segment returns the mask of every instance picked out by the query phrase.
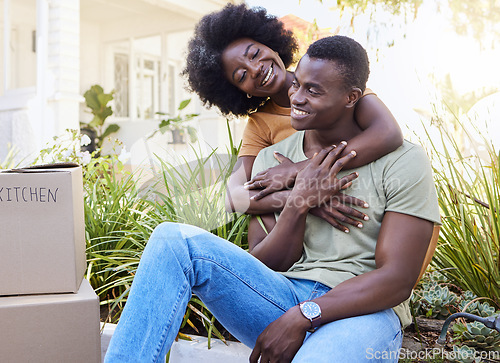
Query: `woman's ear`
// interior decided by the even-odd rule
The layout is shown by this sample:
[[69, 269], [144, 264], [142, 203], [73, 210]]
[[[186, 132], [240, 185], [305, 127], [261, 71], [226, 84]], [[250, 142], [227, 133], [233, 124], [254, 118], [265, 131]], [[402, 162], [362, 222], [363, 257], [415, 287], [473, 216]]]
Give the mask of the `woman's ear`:
[[348, 108], [354, 107], [357, 102], [361, 97], [362, 96], [362, 92], [360, 88], [354, 87], [349, 91], [348, 96], [348, 102], [346, 105], [347, 109]]

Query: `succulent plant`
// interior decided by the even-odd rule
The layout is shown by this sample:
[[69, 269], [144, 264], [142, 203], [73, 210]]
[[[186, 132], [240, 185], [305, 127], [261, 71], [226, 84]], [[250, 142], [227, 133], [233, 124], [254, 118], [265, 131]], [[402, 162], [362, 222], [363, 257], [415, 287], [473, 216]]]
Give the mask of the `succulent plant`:
[[475, 321], [473, 322], [464, 324], [462, 323], [457, 323], [453, 328], [455, 335], [455, 340], [461, 340], [466, 345], [480, 350], [493, 351], [500, 351], [500, 333], [487, 327], [479, 322]]
[[453, 347], [453, 352], [452, 356], [454, 362], [467, 363], [471, 363], [480, 362], [480, 358], [477, 357], [476, 350], [473, 348], [466, 346], [468, 345], [463, 345], [459, 347], [455, 344]]
[[448, 280], [445, 275], [444, 275], [438, 271], [434, 271], [429, 274], [429, 280], [432, 281], [433, 281], [439, 284], [440, 283], [444, 283], [448, 282]]
[[422, 294], [423, 301], [427, 308], [426, 316], [434, 318], [443, 319], [445, 318], [453, 312], [456, 311], [456, 307], [453, 305], [458, 301], [458, 296], [454, 293], [449, 290], [447, 286], [440, 286], [436, 284], [428, 289], [423, 291], [423, 296]]
[[478, 297], [470, 291], [465, 291], [462, 295], [458, 307], [460, 311], [469, 313], [483, 317], [487, 317], [491, 316], [495, 314], [495, 308], [491, 306], [486, 302], [476, 301], [472, 301]]
[[472, 291], [468, 290], [467, 290], [463, 292], [461, 296], [462, 301], [461, 302], [467, 303], [477, 298], [477, 294], [476, 296]]

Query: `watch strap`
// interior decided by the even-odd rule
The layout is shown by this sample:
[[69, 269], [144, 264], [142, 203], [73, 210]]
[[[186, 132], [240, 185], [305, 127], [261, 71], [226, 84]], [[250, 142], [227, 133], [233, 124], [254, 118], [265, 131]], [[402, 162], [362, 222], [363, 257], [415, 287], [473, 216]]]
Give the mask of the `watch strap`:
[[312, 319], [311, 320], [311, 329], [308, 330], [314, 332], [321, 324], [321, 315], [320, 315], [316, 317]]

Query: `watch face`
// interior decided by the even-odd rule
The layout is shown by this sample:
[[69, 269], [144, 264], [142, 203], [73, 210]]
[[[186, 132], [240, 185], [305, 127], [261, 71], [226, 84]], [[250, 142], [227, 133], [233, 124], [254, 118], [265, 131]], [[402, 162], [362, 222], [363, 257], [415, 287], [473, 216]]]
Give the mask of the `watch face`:
[[311, 301], [308, 301], [303, 303], [299, 306], [303, 314], [306, 318], [311, 319], [315, 318], [321, 315], [321, 310], [318, 304], [315, 303]]

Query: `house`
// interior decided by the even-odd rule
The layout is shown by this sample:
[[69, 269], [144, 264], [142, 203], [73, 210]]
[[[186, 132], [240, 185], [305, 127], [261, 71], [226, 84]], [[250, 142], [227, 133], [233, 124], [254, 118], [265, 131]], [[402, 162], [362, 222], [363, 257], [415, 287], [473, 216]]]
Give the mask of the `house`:
[[[150, 140], [146, 138], [159, 126], [158, 111], [175, 115], [179, 104], [183, 99], [194, 98], [186, 111], [190, 113], [199, 113], [199, 117], [192, 121], [197, 128], [202, 146], [223, 147], [227, 142], [226, 120], [213, 110], [206, 110], [195, 96], [184, 90], [184, 81], [181, 76], [186, 45], [198, 20], [204, 15], [223, 7], [228, 0], [0, 0], [0, 23], [2, 28], [0, 66], [0, 162], [6, 157], [10, 143], [14, 144], [22, 157], [33, 155], [48, 141], [65, 130], [79, 128], [79, 122], [89, 120], [82, 95], [91, 85], [100, 84], [107, 93], [114, 89], [113, 114], [109, 119], [120, 126], [117, 136], [132, 153], [135, 164], [168, 149], [180, 153], [190, 153], [187, 145], [169, 144], [171, 135], [156, 136]], [[231, 125], [237, 134], [241, 132], [242, 124], [232, 120]]]

